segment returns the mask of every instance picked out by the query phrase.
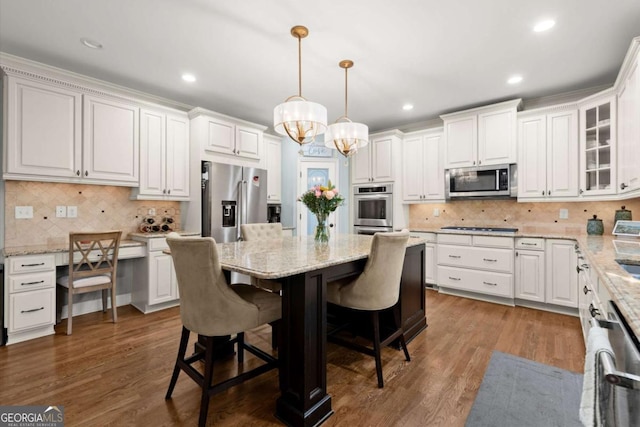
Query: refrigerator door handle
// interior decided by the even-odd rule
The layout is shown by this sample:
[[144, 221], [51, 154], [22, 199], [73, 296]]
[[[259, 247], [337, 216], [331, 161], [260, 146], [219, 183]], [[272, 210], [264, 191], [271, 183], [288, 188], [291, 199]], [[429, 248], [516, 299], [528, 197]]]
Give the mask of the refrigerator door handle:
[[236, 215], [236, 222], [237, 232], [236, 241], [242, 241], [241, 234], [241, 229], [240, 224], [241, 226], [243, 218], [244, 202], [244, 190], [243, 185], [244, 181], [240, 180], [238, 183], [238, 203]]

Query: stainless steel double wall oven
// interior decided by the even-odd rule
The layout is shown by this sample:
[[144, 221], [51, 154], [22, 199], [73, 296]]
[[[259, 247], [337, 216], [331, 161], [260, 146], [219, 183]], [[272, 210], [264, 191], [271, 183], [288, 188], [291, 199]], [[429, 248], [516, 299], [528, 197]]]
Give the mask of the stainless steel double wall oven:
[[393, 184], [388, 183], [386, 184], [367, 184], [354, 186], [354, 232], [357, 234], [373, 234], [377, 232], [386, 232], [393, 231]]

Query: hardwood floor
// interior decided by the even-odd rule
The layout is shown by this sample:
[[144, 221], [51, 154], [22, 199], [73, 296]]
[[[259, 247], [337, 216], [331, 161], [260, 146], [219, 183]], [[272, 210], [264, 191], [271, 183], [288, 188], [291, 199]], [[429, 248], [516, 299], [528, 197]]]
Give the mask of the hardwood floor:
[[[585, 351], [578, 318], [518, 307], [509, 307], [429, 292], [425, 295], [429, 327], [408, 345], [412, 361], [406, 362], [401, 351], [386, 348], [383, 352], [384, 389], [377, 389], [374, 358], [332, 344], [328, 344], [328, 388], [335, 413], [324, 426], [463, 426], [474, 400], [493, 349], [576, 372], [582, 372]], [[96, 313], [75, 317], [73, 336], [65, 336], [66, 321], [56, 327], [56, 335], [0, 348], [0, 405], [64, 405], [66, 426], [148, 426], [197, 425], [200, 388], [182, 372], [171, 400], [163, 400], [177, 352], [181, 326], [178, 307], [144, 316], [131, 306], [118, 308], [118, 324], [111, 324], [109, 313]], [[279, 394], [277, 371], [272, 371], [211, 398], [208, 423], [223, 426], [276, 426], [281, 424], [274, 416], [275, 400]], [[247, 334], [248, 341], [264, 349], [270, 349], [270, 327], [266, 326]], [[224, 375], [238, 367], [233, 360], [218, 365], [214, 374]], [[244, 363], [252, 366], [259, 361], [247, 353]]]

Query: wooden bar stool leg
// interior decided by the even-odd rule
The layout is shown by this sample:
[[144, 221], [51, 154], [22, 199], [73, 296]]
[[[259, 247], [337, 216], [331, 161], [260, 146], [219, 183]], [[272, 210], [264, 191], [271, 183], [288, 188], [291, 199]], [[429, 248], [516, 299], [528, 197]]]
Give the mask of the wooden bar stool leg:
[[376, 370], [378, 382], [378, 387], [382, 389], [384, 385], [383, 380], [382, 370], [381, 353], [380, 336], [379, 317], [379, 313], [376, 311], [372, 312], [373, 336], [373, 343], [375, 356], [376, 366]]
[[212, 337], [206, 337], [205, 364], [205, 370], [203, 379], [200, 411], [199, 420], [199, 427], [203, 427], [206, 425], [206, 421], [210, 397], [209, 391], [210, 391], [213, 373], [213, 352], [214, 346]]
[[[402, 333], [399, 338], [399, 341], [404, 353], [406, 361], [411, 361], [411, 360], [406, 343], [405, 337], [404, 330], [402, 330]], [[393, 311], [396, 328], [401, 329], [400, 310], [401, 309], [397, 306], [396, 306]]]
[[237, 355], [238, 363], [243, 363], [244, 361], [244, 332], [242, 332], [237, 334]]

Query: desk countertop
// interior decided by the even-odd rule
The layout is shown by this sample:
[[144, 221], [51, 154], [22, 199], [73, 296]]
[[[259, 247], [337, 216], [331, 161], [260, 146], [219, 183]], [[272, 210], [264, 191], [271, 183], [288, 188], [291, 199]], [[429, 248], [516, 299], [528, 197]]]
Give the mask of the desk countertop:
[[[1, 250], [0, 254], [3, 258], [6, 257], [42, 254], [48, 254], [65, 253], [69, 251], [69, 245], [67, 241], [62, 243], [51, 243], [39, 245], [17, 246], [11, 247], [7, 247]], [[120, 248], [127, 247], [145, 246], [146, 243], [132, 240], [121, 240]]]

